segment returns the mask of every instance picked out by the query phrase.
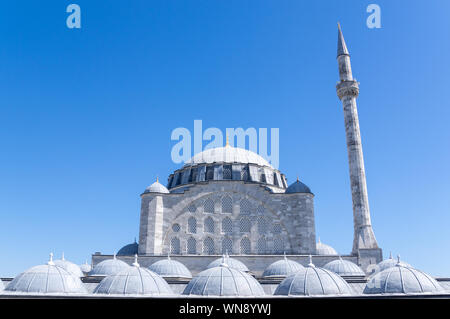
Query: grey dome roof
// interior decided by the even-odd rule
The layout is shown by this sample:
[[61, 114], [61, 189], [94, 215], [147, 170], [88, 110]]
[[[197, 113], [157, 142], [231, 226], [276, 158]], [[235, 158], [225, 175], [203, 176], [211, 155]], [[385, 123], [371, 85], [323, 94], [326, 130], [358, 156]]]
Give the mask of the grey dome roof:
[[219, 258], [210, 263], [207, 267], [207, 269], [215, 267], [217, 267], [223, 263], [225, 257], [225, 263], [231, 268], [233, 268], [241, 271], [248, 272], [249, 270], [245, 264], [238, 260], [230, 257], [227, 255], [224, 256]]
[[403, 266], [400, 262], [396, 266], [388, 268], [376, 274], [370, 278], [363, 292], [365, 294], [382, 294], [391, 293], [410, 294], [415, 293], [419, 294], [424, 293], [432, 293], [441, 292], [444, 290], [437, 281], [427, 274], [411, 267]]
[[167, 259], [160, 260], [152, 264], [149, 269], [159, 275], [165, 278], [183, 278], [192, 279], [192, 274], [181, 262], [171, 259], [168, 255]]
[[191, 280], [184, 290], [182, 295], [216, 296], [264, 296], [264, 290], [256, 279], [244, 272], [228, 267], [224, 262], [219, 266], [207, 269], [201, 272]]
[[4, 290], [4, 285], [1, 279], [0, 280], [0, 291]]
[[323, 268], [333, 272], [341, 276], [365, 276], [364, 272], [359, 266], [352, 262], [347, 260], [343, 260], [340, 256], [338, 260], [334, 260], [326, 264]]
[[216, 148], [208, 149], [195, 155], [189, 160], [186, 163], [186, 165], [202, 164], [217, 163], [231, 163], [254, 164], [273, 168], [266, 159], [254, 152], [241, 148], [233, 147], [227, 144], [226, 146]]
[[35, 266], [16, 276], [8, 285], [5, 290], [13, 292], [55, 294], [86, 294], [87, 292], [79, 277], [73, 275], [61, 267], [55, 265], [51, 257], [50, 260], [47, 264]]
[[300, 271], [290, 275], [281, 282], [275, 290], [274, 295], [299, 296], [322, 295], [338, 295], [353, 294], [352, 289], [344, 279], [338, 275], [326, 269], [315, 267], [311, 262], [307, 267]]
[[285, 257], [281, 260], [277, 261], [268, 266], [264, 271], [262, 275], [265, 278], [274, 278], [285, 277], [289, 275], [297, 272], [304, 269], [304, 267], [300, 264], [294, 261], [290, 260], [288, 260], [285, 255]]
[[120, 256], [132, 256], [136, 254], [138, 254], [138, 244], [135, 239], [135, 241], [132, 243], [124, 246], [118, 251], [117, 255]]
[[113, 259], [108, 259], [101, 262], [94, 266], [94, 267], [89, 274], [91, 276], [105, 276], [114, 275], [120, 272], [129, 268], [130, 266], [124, 262], [120, 260], [116, 259], [116, 255], [114, 255]]
[[145, 189], [144, 193], [170, 193], [168, 189], [163, 185], [159, 183], [158, 178], [156, 182], [155, 182]]
[[64, 252], [62, 255], [62, 258], [59, 260], [55, 260], [54, 263], [56, 265], [63, 268], [67, 271], [73, 275], [77, 277], [83, 277], [84, 275], [79, 266], [69, 261], [65, 260], [64, 256]]
[[115, 295], [113, 294], [128, 295], [173, 295], [173, 293], [167, 282], [157, 274], [145, 268], [140, 267], [136, 260], [135, 261], [132, 266], [116, 274], [105, 277], [94, 290], [94, 294], [108, 294]]
[[289, 194], [290, 193], [312, 193], [309, 187], [297, 179], [297, 181], [293, 183], [286, 189], [285, 193]]
[[80, 265], [79, 266], [82, 272], [85, 273], [89, 273], [92, 269], [91, 265], [87, 263], [87, 260], [84, 264]]
[[[375, 273], [378, 273], [389, 268], [394, 267], [398, 264], [399, 260], [398, 259], [400, 258], [394, 259], [391, 254], [389, 258], [384, 260], [377, 264], [377, 266], [375, 270]], [[399, 261], [401, 265], [406, 267], [413, 268], [411, 265], [403, 261]]]
[[323, 243], [321, 243], [320, 238], [316, 244], [316, 254], [319, 255], [338, 255], [337, 251], [332, 247]]

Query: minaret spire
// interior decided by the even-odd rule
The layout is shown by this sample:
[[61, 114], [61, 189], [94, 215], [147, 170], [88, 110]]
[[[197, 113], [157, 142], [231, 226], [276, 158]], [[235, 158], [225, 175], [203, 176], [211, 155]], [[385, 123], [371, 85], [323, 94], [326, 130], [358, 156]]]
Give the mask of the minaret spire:
[[366, 180], [361, 139], [356, 100], [359, 93], [359, 86], [357, 81], [353, 78], [349, 53], [339, 23], [338, 26], [338, 44], [337, 57], [339, 69], [340, 82], [336, 85], [337, 95], [343, 104], [349, 165], [353, 206], [354, 226], [354, 237], [352, 253], [358, 255], [361, 249], [377, 249], [376, 255], [379, 259], [378, 252], [380, 251], [372, 229], [368, 199]]

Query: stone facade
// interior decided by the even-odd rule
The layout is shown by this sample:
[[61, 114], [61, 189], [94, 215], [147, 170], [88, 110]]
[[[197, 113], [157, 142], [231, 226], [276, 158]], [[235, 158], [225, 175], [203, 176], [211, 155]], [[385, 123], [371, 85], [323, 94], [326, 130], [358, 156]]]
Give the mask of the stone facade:
[[296, 193], [292, 194], [274, 193], [262, 184], [240, 181], [209, 181], [185, 187], [182, 192], [165, 194], [151, 193], [141, 194], [141, 210], [139, 244], [139, 255], [156, 255], [160, 254], [185, 255], [214, 255], [223, 253], [248, 255], [255, 254], [311, 254], [315, 254], [315, 233], [313, 199], [314, 195], [309, 193]]

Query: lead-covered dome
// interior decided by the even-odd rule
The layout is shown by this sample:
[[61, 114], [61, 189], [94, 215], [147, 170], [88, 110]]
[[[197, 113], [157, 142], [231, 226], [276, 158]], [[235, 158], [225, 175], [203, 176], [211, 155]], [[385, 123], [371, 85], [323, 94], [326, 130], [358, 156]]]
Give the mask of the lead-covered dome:
[[323, 268], [333, 272], [341, 276], [365, 276], [364, 272], [359, 266], [352, 262], [347, 260], [343, 260], [340, 256], [338, 260], [334, 260], [326, 264]]
[[170, 193], [168, 189], [163, 185], [160, 183], [159, 182], [158, 178], [156, 181], [145, 189], [144, 193], [161, 193], [165, 194]]
[[84, 275], [82, 271], [79, 266], [67, 260], [65, 260], [64, 253], [62, 253], [62, 256], [60, 260], [55, 260], [54, 263], [56, 265], [63, 268], [67, 271], [73, 275], [77, 277], [83, 277]]
[[395, 267], [399, 262], [400, 264], [400, 265], [411, 268], [413, 268], [411, 265], [403, 261], [401, 261], [399, 255], [397, 259], [392, 258], [392, 254], [390, 254], [389, 258], [384, 260], [377, 264], [375, 269], [375, 273], [378, 273], [392, 267]]
[[135, 239], [135, 241], [132, 243], [128, 244], [124, 246], [117, 252], [117, 256], [133, 256], [136, 254], [138, 254], [138, 248], [139, 246]]
[[298, 296], [329, 295], [349, 295], [353, 293], [351, 288], [343, 278], [332, 272], [323, 268], [315, 267], [310, 260], [310, 264], [305, 268], [287, 277], [279, 284], [273, 295]]
[[1, 279], [0, 280], [0, 291], [3, 291], [4, 289], [4, 285]]
[[256, 279], [244, 272], [231, 268], [224, 262], [221, 265], [204, 270], [191, 280], [184, 290], [182, 295], [213, 296], [243, 296], [248, 297], [265, 295], [264, 290]]
[[287, 188], [285, 192], [286, 194], [299, 193], [312, 193], [309, 187], [303, 183], [297, 178], [296, 182], [293, 183]]
[[51, 254], [50, 260], [47, 264], [35, 266], [16, 276], [8, 285], [5, 290], [11, 292], [29, 293], [50, 294], [86, 294], [87, 292], [79, 277], [73, 275], [61, 267], [58, 266], [53, 262]]
[[192, 279], [192, 274], [181, 262], [171, 259], [169, 255], [167, 259], [160, 260], [152, 264], [149, 269], [164, 278], [177, 278]]
[[86, 261], [85, 262], [85, 263], [81, 265], [79, 265], [80, 268], [82, 272], [86, 274], [90, 272], [92, 269], [91, 265]]
[[105, 277], [94, 290], [94, 294], [123, 295], [161, 295], [168, 296], [173, 295], [173, 293], [167, 282], [157, 274], [145, 268], [141, 268], [137, 261], [137, 255], [132, 266], [116, 274]]
[[207, 267], [207, 269], [220, 266], [223, 262], [224, 262], [224, 260], [228, 267], [241, 271], [245, 272], [249, 272], [249, 270], [245, 264], [238, 260], [230, 257], [228, 255], [224, 255], [223, 257], [217, 259], [210, 263]]
[[414, 294], [435, 293], [439, 293], [444, 291], [438, 282], [433, 278], [427, 274], [419, 270], [403, 265], [399, 262], [393, 267], [388, 268], [372, 276], [368, 282], [363, 292], [365, 294]]
[[338, 255], [337, 251], [332, 247], [323, 243], [322, 244], [319, 237], [317, 244], [316, 242], [316, 254], [319, 255]]
[[233, 147], [228, 144], [224, 147], [220, 147], [216, 148], [208, 149], [195, 155], [189, 160], [186, 163], [186, 165], [200, 164], [223, 163], [230, 163], [253, 164], [273, 168], [268, 161], [261, 156], [254, 152], [241, 148]]
[[285, 255], [282, 260], [277, 261], [268, 266], [264, 271], [262, 275], [262, 277], [267, 278], [282, 278], [297, 272], [301, 270], [304, 270], [304, 267], [300, 264], [294, 261], [287, 259]]
[[88, 274], [91, 276], [105, 276], [114, 275], [120, 272], [129, 268], [130, 266], [126, 263], [122, 261], [117, 259], [115, 254], [114, 253], [113, 259], [108, 259], [101, 262], [94, 266], [93, 270]]

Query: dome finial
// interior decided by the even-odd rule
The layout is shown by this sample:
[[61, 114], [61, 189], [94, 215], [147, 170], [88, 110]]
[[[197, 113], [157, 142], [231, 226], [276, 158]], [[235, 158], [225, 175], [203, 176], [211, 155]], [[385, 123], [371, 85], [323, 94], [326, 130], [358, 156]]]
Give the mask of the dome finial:
[[63, 260], [65, 260], [64, 252], [63, 250], [61, 260], [65, 261]]
[[312, 261], [312, 255], [309, 255], [309, 262], [308, 266], [311, 267], [315, 267], [315, 266]]
[[49, 260], [47, 264], [50, 265], [55, 265], [53, 261], [53, 254], [51, 251]]
[[284, 260], [287, 260], [286, 254], [285, 250], [283, 254], [284, 254]]
[[134, 256], [134, 261], [132, 265], [132, 266], [139, 267], [140, 267], [139, 263], [138, 262], [138, 256], [136, 253]]
[[113, 255], [113, 259], [116, 260], [116, 252], [114, 252]]
[[171, 260], [170, 256], [170, 252], [168, 252], [167, 259], [170, 260]]
[[299, 176], [297, 174], [297, 182], [299, 182]]
[[401, 262], [400, 261], [400, 255], [397, 255], [397, 264], [398, 266]]
[[230, 146], [229, 143], [229, 134], [227, 134], [226, 137], [226, 146]]
[[393, 259], [391, 250], [390, 252], [389, 259]]
[[156, 181], [158, 184], [159, 182], [159, 176], [157, 174]]

